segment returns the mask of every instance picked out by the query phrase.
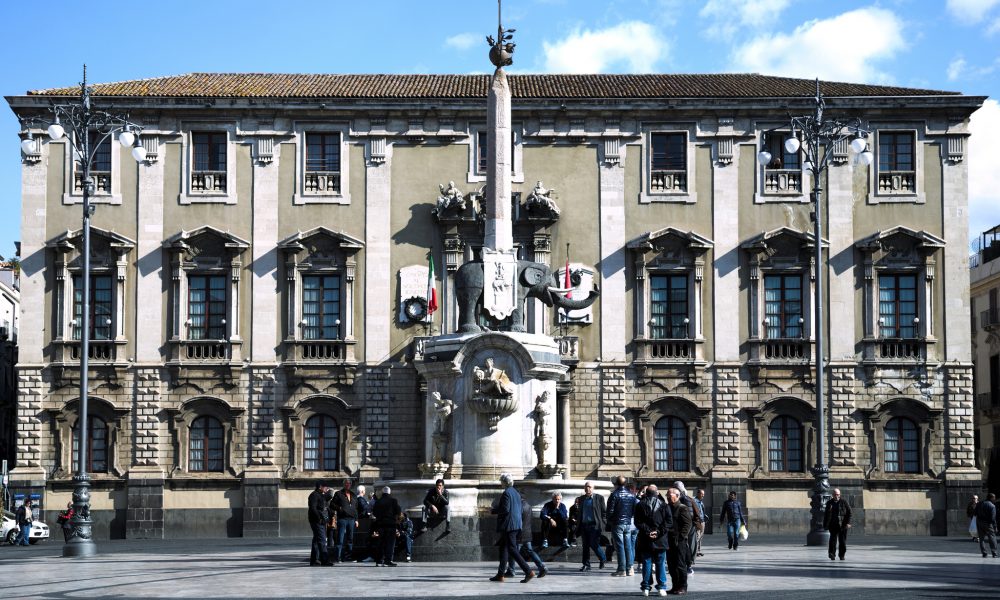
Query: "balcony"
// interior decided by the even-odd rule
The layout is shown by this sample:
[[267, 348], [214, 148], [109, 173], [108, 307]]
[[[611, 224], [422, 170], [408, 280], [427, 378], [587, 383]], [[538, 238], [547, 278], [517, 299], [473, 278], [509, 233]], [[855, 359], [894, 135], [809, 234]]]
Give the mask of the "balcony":
[[698, 345], [701, 341], [688, 338], [676, 338], [672, 339], [635, 339], [636, 349], [636, 362], [643, 363], [691, 363], [700, 360]]
[[687, 191], [687, 175], [685, 170], [655, 170], [651, 172], [650, 181], [650, 192], [655, 194], [658, 193], [683, 193]]
[[801, 170], [797, 169], [766, 169], [764, 176], [764, 192], [770, 194], [801, 194], [802, 190], [802, 177]]
[[976, 411], [986, 416], [992, 416], [995, 414], [1000, 414], [1000, 393], [987, 392], [985, 393], [981, 393], [976, 396]]
[[768, 363], [778, 365], [809, 365], [813, 359], [813, 340], [796, 336], [795, 338], [773, 338], [750, 340], [750, 361], [759, 364]]
[[555, 339], [559, 346], [559, 350], [561, 362], [568, 365], [574, 365], [578, 363], [580, 359], [580, 341], [578, 336], [562, 336]]
[[339, 194], [341, 191], [341, 176], [339, 172], [307, 171], [304, 177], [303, 193], [313, 195], [324, 195]]
[[[88, 350], [88, 362], [93, 365], [100, 364], [108, 364], [115, 363], [118, 358], [118, 345], [124, 346], [125, 342], [123, 341], [117, 343], [112, 340], [90, 340]], [[79, 363], [82, 353], [82, 344], [79, 340], [61, 341], [61, 362], [66, 363]]]
[[915, 182], [916, 180], [915, 171], [880, 171], [878, 174], [878, 192], [881, 194], [916, 194], [916, 188]]
[[355, 362], [354, 351], [355, 341], [341, 340], [295, 340], [286, 342], [286, 360], [296, 364], [301, 363], [351, 363]]
[[[93, 193], [106, 195], [111, 194], [111, 171], [91, 171], [90, 175], [94, 183], [94, 188]], [[74, 194], [83, 194], [83, 172], [76, 171], [74, 179]]]
[[193, 193], [226, 193], [227, 189], [227, 175], [225, 171], [193, 171], [191, 175], [191, 184], [190, 188]]
[[924, 343], [921, 339], [903, 338], [884, 338], [877, 341], [875, 348], [877, 353], [876, 358], [881, 360], [910, 362], [923, 360], [923, 354]]

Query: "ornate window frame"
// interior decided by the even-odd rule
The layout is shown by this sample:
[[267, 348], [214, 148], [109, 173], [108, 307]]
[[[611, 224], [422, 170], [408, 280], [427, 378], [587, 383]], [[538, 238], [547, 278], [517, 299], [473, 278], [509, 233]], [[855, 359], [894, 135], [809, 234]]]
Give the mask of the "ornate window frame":
[[[95, 185], [95, 190], [90, 197], [90, 202], [94, 204], [122, 205], [121, 182], [121, 146], [116, 135], [110, 135], [105, 141], [110, 144], [110, 191], [99, 191], [99, 186]], [[82, 190], [76, 190], [76, 177], [81, 170], [78, 165], [78, 161], [74, 160], [72, 147], [67, 141], [50, 141], [49, 143], [64, 145], [64, 172], [68, 174], [64, 179], [63, 186], [62, 205], [82, 204], [83, 200]]]
[[[167, 239], [163, 244], [170, 257], [170, 271], [171, 275], [170, 292], [169, 329], [170, 359], [173, 363], [194, 360], [239, 361], [241, 357], [240, 313], [240, 286], [243, 266], [242, 255], [249, 246], [249, 242], [210, 226], [204, 226], [189, 232], [183, 231]], [[227, 310], [225, 320], [226, 336], [221, 340], [190, 340], [187, 333], [188, 297], [188, 276], [195, 275], [222, 275], [228, 278], [227, 293]]]
[[[130, 409], [117, 407], [111, 402], [101, 397], [90, 395], [88, 399], [88, 416], [102, 419], [107, 427], [107, 472], [92, 474], [92, 478], [102, 479], [122, 477], [125, 473], [122, 463], [127, 454], [120, 446], [128, 443], [128, 423], [127, 419], [131, 413]], [[52, 478], [70, 478], [76, 471], [76, 465], [73, 461], [73, 434], [80, 418], [79, 398], [74, 398], [59, 408], [50, 410], [57, 446], [57, 468]]]
[[[946, 244], [944, 240], [924, 231], [916, 231], [900, 225], [887, 230], [878, 232], [854, 243], [861, 256], [858, 262], [862, 269], [863, 287], [862, 313], [863, 329], [863, 361], [870, 370], [880, 363], [915, 363], [931, 359], [934, 353], [932, 349], [936, 340], [934, 314], [936, 255]], [[881, 338], [878, 320], [879, 310], [878, 302], [879, 278], [880, 274], [914, 274], [917, 278], [917, 302], [918, 312], [917, 337], [912, 340], [893, 340]]]
[[[177, 408], [167, 410], [173, 435], [173, 465], [169, 478], [201, 478], [236, 477], [243, 467], [237, 442], [240, 438], [243, 427], [242, 419], [245, 409], [233, 406], [221, 398], [201, 395], [193, 397], [185, 401]], [[192, 472], [189, 468], [190, 436], [191, 426], [196, 419], [203, 416], [210, 416], [218, 420], [223, 428], [223, 472], [213, 471]]]
[[[641, 181], [639, 203], [644, 204], [663, 202], [697, 204], [697, 165], [696, 152], [697, 124], [693, 122], [643, 122], [642, 127], [642, 140], [643, 156], [640, 168]], [[682, 134], [686, 136], [686, 166], [684, 191], [653, 192], [652, 187], [652, 143], [654, 134]]]
[[[472, 123], [469, 127], [469, 135], [466, 142], [468, 146], [468, 163], [466, 183], [486, 183], [487, 173], [478, 171], [478, 155], [480, 146], [479, 135], [487, 131], [487, 125], [483, 123]], [[511, 179], [512, 183], [524, 183], [525, 179], [523, 167], [523, 125], [518, 122], [511, 122], [512, 150], [511, 158], [512, 164]]]
[[[646, 233], [626, 244], [633, 257], [633, 299], [634, 303], [633, 338], [637, 362], [674, 362], [703, 361], [704, 325], [703, 290], [705, 254], [715, 246], [712, 240], [693, 232], [684, 232], [670, 226], [656, 231]], [[653, 274], [688, 275], [689, 334], [686, 338], [678, 340], [652, 340], [648, 319], [652, 305], [649, 278]]]
[[[777, 229], [761, 233], [742, 243], [740, 247], [747, 255], [748, 320], [749, 359], [752, 366], [771, 365], [809, 365], [813, 361], [815, 332], [813, 307], [815, 295], [816, 275], [814, 251], [814, 239], [811, 232], [801, 232], [785, 226]], [[801, 337], [792, 339], [767, 339], [764, 322], [765, 302], [764, 276], [774, 274], [800, 274], [803, 280], [802, 290], [803, 320]], [[823, 246], [828, 247], [828, 240], [820, 239]]]
[[[658, 478], [665, 478], [689, 476], [693, 474], [703, 477], [711, 465], [701, 460], [700, 449], [712, 443], [711, 433], [703, 433], [711, 431], [711, 408], [702, 408], [690, 400], [681, 396], [670, 395], [654, 400], [636, 412], [636, 423], [639, 429], [641, 448], [641, 463], [643, 472], [650, 476], [654, 475]], [[674, 417], [683, 421], [687, 427], [688, 443], [688, 471], [656, 471], [654, 425], [663, 417]]]
[[[800, 398], [786, 395], [778, 395], [767, 400], [758, 406], [745, 409], [751, 418], [751, 430], [753, 434], [756, 460], [751, 478], [758, 476], [769, 477], [813, 479], [809, 468], [811, 457], [815, 457], [815, 447], [817, 436], [815, 421], [815, 407]], [[802, 425], [802, 437], [803, 445], [802, 454], [804, 471], [800, 472], [779, 471], [771, 472], [768, 452], [771, 423], [779, 417], [791, 417]]]
[[[237, 160], [235, 148], [237, 144], [238, 130], [236, 121], [220, 120], [191, 120], [180, 122], [180, 128], [184, 134], [180, 136], [182, 147], [181, 151], [183, 180], [178, 200], [181, 205], [208, 203], [237, 204], [238, 199], [237, 184]], [[194, 174], [194, 145], [193, 136], [197, 133], [226, 133], [226, 192], [192, 190], [192, 185]]]
[[[923, 124], [915, 122], [872, 122], [870, 125], [874, 132], [873, 150], [874, 160], [868, 170], [869, 192], [867, 198], [869, 204], [893, 203], [916, 204], [926, 204], [926, 191], [923, 179], [925, 175], [923, 151], [925, 139]], [[881, 133], [908, 133], [913, 135], [914, 166], [913, 175], [913, 183], [914, 191], [880, 191], [879, 150], [880, 137]]]
[[[342, 397], [323, 394], [317, 394], [303, 398], [292, 406], [286, 406], [281, 409], [285, 416], [284, 422], [289, 448], [285, 477], [342, 477], [356, 472], [361, 463], [360, 448], [355, 447], [359, 437], [359, 428], [357, 424], [360, 414], [360, 409], [350, 406]], [[311, 470], [307, 471], [304, 467], [304, 450], [305, 424], [312, 416], [323, 415], [333, 418], [338, 427], [338, 471]]]
[[[357, 263], [356, 254], [364, 248], [364, 242], [340, 232], [335, 232], [324, 227], [318, 227], [305, 232], [300, 232], [278, 243], [278, 249], [285, 254], [285, 273], [286, 279], [285, 294], [287, 303], [285, 333], [286, 362], [335, 361], [355, 363], [354, 348], [356, 343], [354, 318], [356, 269]], [[302, 287], [304, 275], [336, 274], [341, 276], [341, 311], [340, 340], [305, 340], [302, 331]]]
[[[352, 141], [349, 122], [304, 120], [294, 122], [293, 127], [296, 150], [296, 161], [294, 191], [292, 201], [293, 205], [324, 204], [347, 205], [351, 204], [350, 181], [350, 150]], [[340, 191], [331, 193], [306, 192], [307, 133], [338, 133], [340, 137]]]
[[[804, 168], [805, 162], [800, 153], [799, 169], [777, 171], [761, 165], [755, 160], [753, 164], [755, 169], [754, 203], [758, 204], [791, 202], [804, 203], [810, 202], [810, 192], [812, 188], [812, 174]], [[761, 122], [756, 124], [758, 128], [755, 144], [755, 159], [765, 148], [764, 139], [767, 134], [783, 134], [786, 138], [790, 133], [789, 129], [782, 130], [779, 123], [771, 123]], [[774, 185], [778, 186], [779, 191], [768, 191], [769, 181], [775, 181]], [[797, 189], [782, 190], [782, 186], [786, 188], [797, 180]]]
[[[114, 232], [91, 226], [91, 275], [106, 275], [112, 278], [112, 340], [90, 340], [90, 361], [105, 363], [125, 363], [124, 356], [119, 357], [127, 343], [125, 332], [126, 321], [125, 316], [128, 264], [128, 255], [135, 246], [135, 241]], [[82, 230], [70, 230], [49, 241], [46, 245], [54, 254], [53, 327], [54, 336], [52, 340], [55, 350], [54, 362], [78, 363], [81, 342], [74, 338], [74, 328], [79, 327], [74, 318], [74, 295], [73, 277], [82, 275], [83, 267], [82, 242]]]
[[[870, 449], [868, 478], [884, 480], [899, 479], [921, 479], [936, 478], [942, 471], [943, 465], [934, 463], [932, 449], [939, 435], [939, 427], [944, 426], [941, 422], [943, 409], [930, 407], [920, 399], [904, 397], [893, 397], [872, 407], [860, 410]], [[885, 460], [885, 425], [894, 417], [904, 417], [914, 422], [918, 429], [920, 473], [886, 472], [883, 467]]]

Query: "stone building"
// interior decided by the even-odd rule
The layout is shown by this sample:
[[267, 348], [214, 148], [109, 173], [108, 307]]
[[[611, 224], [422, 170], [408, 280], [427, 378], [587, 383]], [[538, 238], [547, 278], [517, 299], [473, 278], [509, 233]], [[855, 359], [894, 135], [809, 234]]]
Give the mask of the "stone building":
[[[927, 90], [822, 81], [828, 115], [862, 116], [874, 132], [868, 142], [877, 159], [869, 168], [837, 145], [823, 184], [828, 264], [813, 264], [808, 175], [799, 156], [781, 150], [788, 114], [812, 113], [814, 81], [740, 75], [512, 75], [511, 216], [518, 257], [549, 265], [554, 281], [569, 280], [578, 299], [596, 284], [602, 296], [589, 308], [562, 311], [530, 298], [518, 324], [506, 319], [484, 325], [555, 337], [564, 373], [555, 386], [551, 469], [526, 472], [525, 477], [605, 478], [620, 473], [659, 483], [679, 479], [707, 490], [713, 515], [730, 488], [740, 492], [759, 532], [807, 531], [815, 445], [813, 285], [823, 276], [826, 289], [831, 481], [851, 500], [866, 533], [962, 533], [966, 495], [981, 485], [974, 455], [967, 240], [967, 120], [984, 98]], [[94, 165], [98, 193], [93, 235], [90, 461], [97, 537], [286, 536], [305, 532], [302, 507], [317, 478], [357, 477], [364, 482], [414, 480], [434, 472], [433, 405], [423, 374], [435, 368], [423, 354], [428, 336], [454, 333], [460, 324], [454, 273], [482, 250], [488, 76], [192, 74], [93, 86], [94, 102], [127, 111], [142, 123], [146, 160], [139, 165], [112, 139]], [[64, 505], [71, 493], [79, 375], [80, 179], [65, 145], [35, 131], [33, 150], [22, 157], [22, 293], [27, 305], [20, 333], [17, 486], [45, 493], [45, 508]], [[6, 98], [16, 115], [30, 117], [80, 91], [67, 86]], [[427, 258], [432, 256], [441, 309], [426, 317]], [[775, 158], [764, 167], [755, 159], [766, 148]]]
[[983, 471], [984, 491], [1000, 494], [1000, 339], [998, 335], [1000, 329], [1000, 260], [1000, 228], [995, 227], [982, 233], [976, 244], [976, 252], [970, 256], [971, 278], [970, 296], [972, 336], [972, 353], [975, 378], [975, 422], [977, 457], [977, 466]]

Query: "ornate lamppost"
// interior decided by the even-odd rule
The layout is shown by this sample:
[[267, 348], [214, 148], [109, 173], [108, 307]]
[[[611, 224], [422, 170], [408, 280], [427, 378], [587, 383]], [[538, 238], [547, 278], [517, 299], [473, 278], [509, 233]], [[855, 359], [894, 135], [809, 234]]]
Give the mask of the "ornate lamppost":
[[96, 187], [91, 172], [98, 148], [116, 135], [121, 144], [132, 148], [131, 154], [137, 162], [145, 161], [146, 152], [139, 139], [142, 127], [128, 119], [128, 114], [117, 114], [92, 108], [91, 91], [86, 82], [86, 65], [84, 65], [79, 100], [71, 103], [51, 105], [48, 109], [51, 117], [35, 117], [21, 120], [22, 129], [27, 131], [27, 137], [20, 143], [25, 154], [31, 154], [37, 146], [33, 136], [33, 128], [45, 128], [50, 140], [60, 140], [64, 137], [82, 176], [82, 214], [83, 258], [80, 336], [80, 413], [77, 425], [79, 438], [77, 470], [74, 478], [72, 530], [63, 549], [63, 556], [90, 556], [96, 554], [96, 546], [92, 538], [92, 524], [90, 516], [90, 479], [87, 466], [88, 442], [88, 363], [90, 348], [90, 221], [95, 208], [90, 201]]
[[[830, 533], [823, 529], [824, 512], [831, 495], [825, 445], [826, 438], [824, 384], [824, 331], [823, 289], [822, 212], [820, 202], [822, 187], [821, 177], [834, 154], [834, 146], [848, 141], [851, 149], [858, 155], [858, 161], [865, 166], [872, 164], [873, 155], [867, 148], [867, 138], [870, 133], [859, 118], [843, 120], [831, 119], [823, 120], [825, 104], [817, 78], [814, 114], [807, 116], [791, 117], [789, 124], [766, 132], [790, 130], [790, 135], [784, 142], [784, 149], [789, 155], [801, 152], [804, 169], [812, 173], [812, 189], [810, 195], [813, 211], [815, 265], [818, 272], [816, 279], [814, 304], [815, 324], [815, 381], [817, 436], [816, 464], [811, 470], [815, 480], [812, 492], [810, 530], [807, 536], [807, 546], [827, 545]], [[772, 154], [765, 149], [758, 154], [758, 161], [765, 169], [772, 161]]]

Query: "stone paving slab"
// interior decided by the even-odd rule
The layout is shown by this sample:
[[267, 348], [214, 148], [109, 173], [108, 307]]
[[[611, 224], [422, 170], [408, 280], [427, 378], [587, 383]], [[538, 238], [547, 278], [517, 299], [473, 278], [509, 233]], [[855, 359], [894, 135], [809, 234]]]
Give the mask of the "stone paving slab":
[[[3, 598], [316, 598], [347, 594], [360, 598], [466, 598], [530, 596], [572, 597], [639, 594], [640, 577], [611, 578], [612, 564], [605, 569], [580, 574], [577, 564], [551, 563], [549, 576], [522, 585], [516, 579], [500, 584], [487, 581], [496, 571], [496, 563], [402, 563], [396, 568], [378, 568], [369, 563], [308, 567], [308, 539], [251, 540], [219, 540], [120, 541], [99, 543], [100, 555], [85, 559], [61, 558], [61, 543], [53, 540], [27, 548], [0, 547]], [[726, 550], [724, 537], [709, 536], [689, 584], [689, 593], [702, 598], [755, 598], [773, 600], [820, 596], [825, 599], [996, 598], [1000, 584], [1000, 559], [981, 558], [977, 544], [957, 538], [852, 537], [846, 562], [828, 560], [825, 548], [803, 547], [801, 537], [754, 537], [737, 552]]]

